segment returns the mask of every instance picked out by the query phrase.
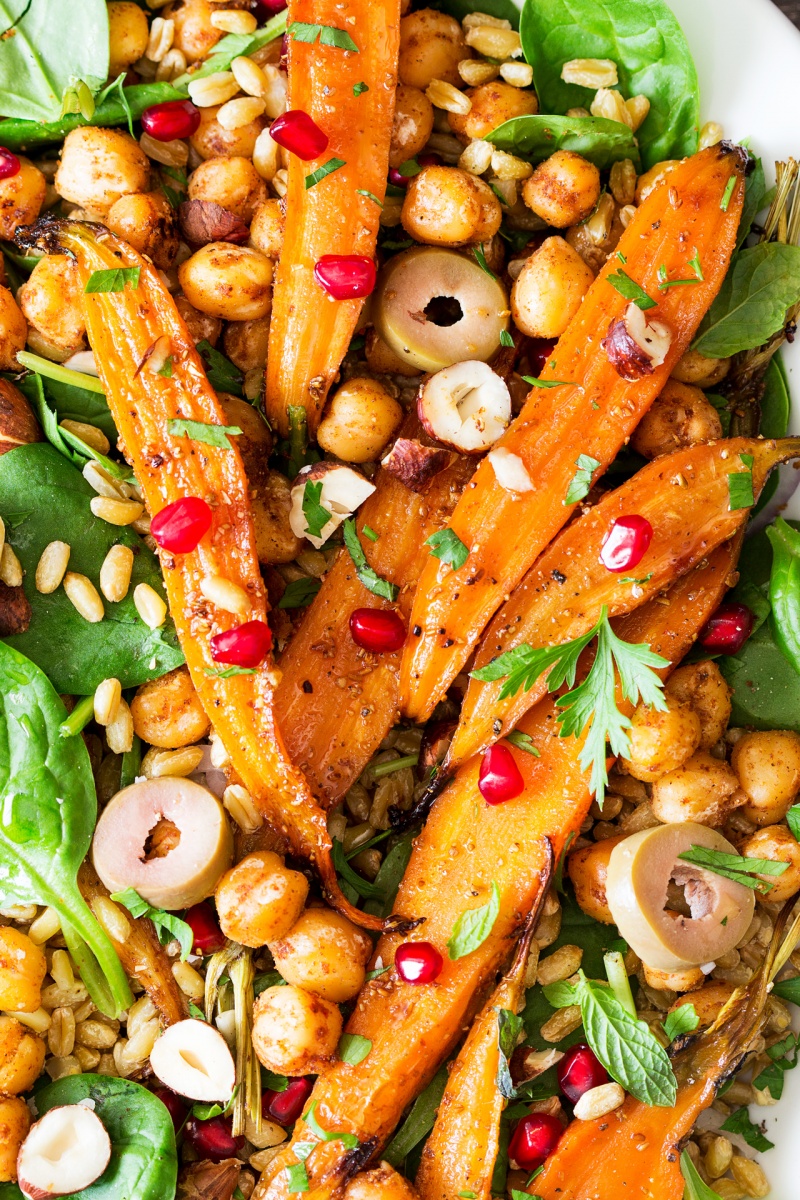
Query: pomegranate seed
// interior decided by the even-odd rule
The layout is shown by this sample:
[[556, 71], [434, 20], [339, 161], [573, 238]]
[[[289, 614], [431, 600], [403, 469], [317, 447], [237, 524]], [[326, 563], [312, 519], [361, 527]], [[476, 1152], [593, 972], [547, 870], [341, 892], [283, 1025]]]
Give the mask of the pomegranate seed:
[[226, 941], [225, 937], [222, 933], [213, 908], [206, 900], [191, 907], [185, 915], [184, 920], [190, 925], [193, 935], [193, 954], [207, 956], [223, 949]]
[[20, 160], [9, 150], [0, 146], [0, 179], [10, 178], [18, 174], [21, 168]]
[[507, 746], [499, 742], [487, 749], [484, 753], [479, 773], [478, 789], [489, 805], [501, 804], [518, 796], [524, 791], [524, 780], [511, 752]]
[[397, 168], [390, 168], [388, 174], [388, 180], [390, 184], [403, 189], [409, 185], [411, 177], [403, 176]]
[[280, 71], [288, 72], [289, 37], [284, 33], [281, 40], [279, 67]]
[[169, 1113], [176, 1131], [177, 1132], [183, 1126], [187, 1113], [187, 1107], [182, 1098], [169, 1089], [162, 1087], [154, 1090], [153, 1094], [162, 1101]]
[[735, 654], [740, 650], [751, 634], [754, 621], [753, 613], [745, 605], [729, 602], [721, 605], [709, 619], [700, 634], [699, 641], [704, 648], [729, 654]]
[[304, 110], [290, 110], [274, 120], [270, 128], [272, 139], [283, 148], [293, 153], [303, 160], [311, 160], [322, 154], [327, 148], [329, 141], [328, 137]]
[[232, 1137], [232, 1118], [219, 1116], [202, 1122], [194, 1117], [189, 1117], [184, 1130], [185, 1141], [197, 1152], [201, 1159], [207, 1159], [213, 1162], [218, 1162], [226, 1158], [235, 1157], [244, 1145], [245, 1137]]
[[542, 1113], [533, 1113], [519, 1120], [509, 1145], [509, 1157], [520, 1169], [528, 1171], [537, 1169], [555, 1149], [564, 1131], [562, 1123], [554, 1116]]
[[588, 1045], [584, 1044], [576, 1044], [565, 1052], [564, 1056], [557, 1065], [557, 1075], [560, 1088], [565, 1097], [573, 1103], [577, 1102], [584, 1093], [608, 1082], [609, 1077], [607, 1072]]
[[[388, 174], [388, 179], [389, 183], [402, 188], [406, 188], [409, 184], [414, 176], [402, 174], [398, 168], [390, 168]], [[433, 153], [419, 155], [416, 161], [420, 168], [443, 164], [443, 159], [437, 154]]]
[[253, 10], [259, 23], [267, 20], [278, 13], [283, 11], [287, 6], [286, 0], [254, 0], [253, 6]]
[[388, 653], [400, 650], [406, 639], [406, 628], [398, 614], [390, 610], [359, 608], [352, 612], [349, 623], [352, 640], [360, 647], [373, 653]]
[[651, 542], [653, 531], [650, 521], [639, 515], [617, 517], [612, 524], [603, 541], [600, 556], [601, 561], [609, 571], [618, 572], [631, 569], [638, 565], [644, 556]]
[[537, 378], [541, 375], [557, 344], [555, 339], [530, 339], [526, 349], [532, 375]]
[[324, 255], [317, 262], [314, 269], [315, 278], [324, 291], [337, 300], [365, 297], [374, 290], [376, 279], [376, 267], [374, 261], [369, 256], [353, 255]]
[[433, 944], [424, 941], [402, 943], [397, 949], [395, 955], [395, 966], [400, 977], [405, 982], [411, 984], [425, 984], [433, 982], [440, 975], [443, 965], [442, 956]]
[[443, 165], [444, 159], [438, 154], [432, 153], [418, 155], [417, 160], [421, 168], [424, 168], [430, 166], [438, 166]]
[[267, 1089], [262, 1094], [262, 1113], [264, 1117], [270, 1118], [285, 1127], [294, 1124], [301, 1116], [313, 1088], [313, 1082], [307, 1078], [296, 1078], [289, 1081], [288, 1085], [283, 1092], [277, 1092]]
[[144, 130], [154, 139], [164, 142], [190, 137], [199, 128], [201, 117], [200, 111], [189, 99], [167, 101], [150, 107], [142, 113], [141, 120]]
[[213, 515], [210, 506], [201, 497], [186, 497], [168, 505], [152, 518], [151, 533], [157, 544], [165, 550], [175, 553], [187, 553], [193, 551], [211, 527]]
[[257, 667], [268, 654], [272, 645], [272, 634], [268, 625], [259, 621], [250, 621], [232, 629], [214, 636], [210, 640], [211, 655], [214, 661], [249, 668]]

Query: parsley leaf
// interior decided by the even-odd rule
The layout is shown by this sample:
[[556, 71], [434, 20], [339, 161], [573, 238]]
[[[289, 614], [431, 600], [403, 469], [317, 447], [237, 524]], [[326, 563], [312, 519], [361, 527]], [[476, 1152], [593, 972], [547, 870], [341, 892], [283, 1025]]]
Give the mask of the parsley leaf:
[[368, 1055], [372, 1047], [372, 1041], [360, 1035], [346, 1033], [341, 1036], [338, 1046], [338, 1055], [340, 1060], [351, 1065], [359, 1065]]
[[398, 586], [380, 577], [368, 563], [356, 529], [355, 521], [351, 518], [344, 522], [343, 531], [345, 544], [350, 554], [356, 569], [357, 576], [361, 583], [372, 593], [392, 602], [396, 600], [399, 593]]
[[506, 740], [519, 749], [528, 753], [537, 758], [541, 756], [539, 750], [533, 743], [530, 735], [519, 730], [515, 730], [506, 735]]
[[322, 586], [320, 580], [309, 576], [292, 581], [288, 584], [277, 606], [281, 609], [292, 609], [304, 607], [310, 604]]
[[644, 289], [623, 270], [620, 267], [617, 271], [607, 276], [607, 281], [626, 299], [630, 300], [639, 308], [644, 311], [656, 307], [657, 303]]
[[134, 918], [145, 917], [150, 919], [154, 925], [163, 944], [175, 938], [179, 941], [181, 948], [181, 960], [185, 961], [191, 952], [194, 940], [194, 934], [189, 924], [173, 914], [152, 906], [140, 896], [134, 888], [130, 887], [124, 890], [112, 894], [111, 899], [127, 908]]
[[664, 1031], [671, 1043], [678, 1037], [694, 1031], [699, 1026], [699, 1018], [693, 1003], [684, 1003], [680, 1007], [669, 1013], [663, 1025]]
[[491, 897], [486, 904], [478, 908], [464, 911], [457, 919], [453, 926], [450, 938], [447, 942], [449, 958], [454, 961], [464, 957], [479, 947], [490, 934], [499, 913], [500, 905], [500, 896], [497, 884], [493, 880]]
[[584, 498], [589, 492], [592, 482], [592, 472], [602, 465], [599, 461], [587, 455], [581, 454], [576, 462], [577, 469], [570, 483], [565, 497], [562, 503], [568, 505], [575, 503]]
[[500, 344], [505, 347], [509, 348], [513, 348], [514, 342], [512, 335], [510, 334], [508, 330], [503, 329], [500, 333]]
[[239, 426], [226, 426], [194, 421], [181, 418], [173, 418], [168, 421], [167, 429], [170, 436], [184, 436], [201, 443], [210, 445], [216, 448], [229, 450], [233, 447], [227, 437], [241, 435], [243, 431]]
[[309, 1191], [309, 1181], [307, 1172], [304, 1161], [286, 1167], [287, 1181], [287, 1185], [289, 1194]]
[[348, 32], [337, 27], [323, 24], [312, 24], [301, 22], [294, 22], [287, 28], [287, 36], [291, 36], [295, 41], [312, 44], [318, 41], [322, 45], [330, 46], [354, 52], [360, 52], [358, 47]]
[[728, 473], [729, 497], [729, 511], [734, 511], [739, 509], [751, 507], [754, 503], [752, 468], [754, 460], [752, 455], [744, 453], [739, 456], [742, 463], [747, 469], [741, 472]]
[[373, 201], [378, 207], [383, 208], [384, 206], [383, 202], [373, 193], [366, 189], [356, 189], [356, 193]]
[[120, 267], [106, 270], [94, 271], [89, 277], [84, 290], [86, 294], [97, 293], [110, 293], [124, 291], [125, 285], [129, 283], [132, 289], [137, 289], [139, 285], [140, 273], [140, 267], [134, 267], [128, 268]]
[[467, 547], [458, 537], [452, 529], [447, 527], [430, 535], [425, 544], [432, 547], [431, 554], [445, 564], [449, 564], [456, 570], [463, 566], [469, 556], [469, 551]]
[[363, 81], [361, 81], [353, 86], [353, 94], [356, 98], [365, 92], [370, 90], [368, 85]]
[[306, 534], [319, 539], [325, 526], [332, 520], [331, 512], [320, 503], [323, 485], [321, 481], [316, 483], [309, 480], [305, 483], [302, 502], [302, 509], [306, 523]]
[[682, 860], [736, 882], [750, 889], [763, 894], [771, 890], [774, 884], [759, 878], [760, 875], [781, 876], [788, 868], [788, 863], [771, 860], [744, 857], [702, 846], [695, 845], [678, 856]]
[[302, 1118], [304, 1122], [311, 1131], [319, 1140], [324, 1142], [341, 1141], [347, 1149], [355, 1149], [360, 1144], [355, 1134], [323, 1130], [319, 1125], [315, 1117], [316, 1101], [314, 1101]]
[[731, 1114], [720, 1127], [721, 1131], [740, 1134], [748, 1145], [760, 1152], [772, 1149], [774, 1145], [752, 1121], [747, 1108], [742, 1107]]
[[346, 165], [345, 160], [333, 157], [310, 174], [305, 177], [305, 189], [308, 190], [314, 186], [327, 176]]

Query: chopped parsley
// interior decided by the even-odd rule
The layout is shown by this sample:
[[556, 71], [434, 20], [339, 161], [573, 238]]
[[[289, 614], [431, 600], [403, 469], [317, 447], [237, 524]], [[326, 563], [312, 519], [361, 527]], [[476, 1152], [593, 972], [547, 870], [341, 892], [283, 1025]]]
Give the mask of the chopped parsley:
[[[287, 36], [292, 37], [295, 41], [311, 44], [318, 42], [322, 45], [330, 46], [358, 53], [359, 49], [348, 32], [335, 26], [320, 24], [312, 24], [301, 22], [293, 22], [287, 29]], [[359, 85], [364, 91], [368, 85], [363, 84]]]
[[657, 306], [657, 302], [634, 280], [624, 270], [620, 269], [607, 277], [607, 281], [626, 299], [631, 301], [642, 310], [647, 310]]
[[729, 511], [734, 511], [744, 508], [749, 508], [755, 503], [754, 496], [752, 470], [754, 459], [750, 454], [742, 453], [739, 457], [746, 470], [739, 472], [728, 473], [729, 499]]
[[380, 577], [368, 563], [357, 532], [355, 521], [351, 518], [344, 522], [343, 531], [345, 544], [353, 561], [358, 579], [372, 593], [392, 602], [396, 600], [399, 593], [398, 586]]
[[344, 160], [333, 157], [310, 174], [305, 177], [305, 189], [309, 190], [327, 176], [338, 170], [346, 164]]
[[431, 555], [439, 559], [442, 563], [451, 565], [454, 570], [458, 570], [466, 561], [469, 555], [469, 551], [467, 547], [451, 528], [447, 527], [432, 534], [426, 539], [425, 544], [431, 547]]
[[732, 174], [729, 178], [720, 203], [720, 208], [723, 212], [727, 212], [736, 182], [736, 176]]
[[577, 469], [571, 480], [565, 497], [562, 503], [567, 506], [573, 504], [584, 498], [588, 493], [592, 484], [592, 474], [602, 463], [590, 456], [581, 454], [575, 463]]
[[232, 448], [231, 444], [228, 440], [229, 436], [237, 436], [243, 433], [242, 429], [237, 426], [226, 426], [194, 421], [182, 418], [173, 418], [168, 421], [167, 427], [169, 435], [188, 437], [197, 442], [210, 445], [216, 448], [228, 450]]

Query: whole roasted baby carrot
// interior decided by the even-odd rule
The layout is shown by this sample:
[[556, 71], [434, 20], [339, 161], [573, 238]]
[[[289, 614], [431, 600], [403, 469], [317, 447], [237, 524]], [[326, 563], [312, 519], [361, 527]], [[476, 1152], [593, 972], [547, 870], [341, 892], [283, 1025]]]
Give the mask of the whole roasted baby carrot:
[[[401, 706], [414, 720], [425, 720], [468, 658], [489, 619], [573, 512], [570, 486], [603, 470], [615, 456], [659, 392], [692, 337], [722, 283], [735, 244], [744, 191], [745, 151], [723, 143], [687, 159], [669, 176], [669, 186], [657, 187], [644, 201], [559, 342], [541, 377], [549, 384], [561, 381], [561, 386], [535, 387], [523, 410], [480, 466], [449, 524], [470, 553], [458, 571], [432, 561], [425, 568], [414, 599], [411, 627], [421, 630], [404, 652], [401, 674]], [[624, 319], [633, 295], [642, 306], [639, 314], [666, 327], [669, 343], [663, 362], [638, 379], [624, 378], [611, 361], [605, 341]], [[501, 485], [492, 466], [498, 449], [518, 457], [530, 481], [530, 491], [509, 491]], [[702, 265], [697, 285], [658, 290], [662, 280], [691, 277], [693, 259]]]
[[266, 378], [266, 409], [271, 423], [285, 436], [289, 433], [288, 406], [306, 408], [309, 432], [314, 433], [329, 390], [355, 331], [364, 302], [364, 298], [337, 299], [324, 291], [315, 277], [315, 267], [323, 256], [374, 257], [381, 207], [385, 192], [397, 76], [400, 0], [290, 0], [288, 13], [289, 109], [307, 112], [329, 140], [326, 150], [313, 160], [290, 155], [284, 241], [275, 281]]

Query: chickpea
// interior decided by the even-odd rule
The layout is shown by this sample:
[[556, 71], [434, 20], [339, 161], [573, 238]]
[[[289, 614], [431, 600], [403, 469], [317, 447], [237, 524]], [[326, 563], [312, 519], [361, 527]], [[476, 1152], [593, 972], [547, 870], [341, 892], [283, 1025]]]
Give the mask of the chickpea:
[[299, 1076], [320, 1072], [334, 1058], [342, 1029], [342, 1017], [338, 1006], [291, 985], [268, 988], [256, 998], [253, 1010], [252, 1042], [258, 1059], [266, 1069], [291, 1076]]
[[15, 1095], [27, 1091], [33, 1084], [41, 1072], [45, 1055], [45, 1044], [41, 1039], [33, 1034], [14, 1018], [6, 1015], [0, 1015], [0, 1094]]
[[448, 114], [448, 123], [455, 134], [465, 144], [474, 139], [482, 139], [501, 124], [514, 117], [537, 114], [538, 103], [535, 93], [511, 86], [500, 80], [493, 81], [467, 90], [466, 94], [472, 101], [471, 111], [466, 114]]
[[374, 328], [369, 328], [366, 333], [365, 352], [367, 363], [371, 371], [377, 374], [395, 374], [410, 378], [419, 376], [420, 372], [417, 367], [400, 359], [380, 336]]
[[638, 178], [634, 199], [636, 205], [641, 204], [654, 189], [659, 186], [676, 167], [680, 165], [678, 160], [666, 160], [657, 164]]
[[417, 155], [427, 143], [433, 129], [434, 115], [433, 105], [424, 93], [417, 88], [402, 84], [397, 87], [394, 118], [389, 155], [389, 167], [396, 168]]
[[686, 447], [720, 438], [723, 434], [719, 414], [700, 389], [670, 379], [636, 428], [631, 439], [632, 448], [648, 459]]
[[364, 983], [366, 965], [372, 950], [372, 941], [346, 918], [330, 909], [317, 907], [306, 909], [287, 934], [269, 945], [277, 969], [287, 981], [329, 1001], [341, 1003], [353, 998]]
[[247, 224], [251, 222], [257, 207], [267, 199], [267, 187], [250, 160], [240, 156], [219, 156], [204, 160], [191, 175], [188, 186], [189, 199], [197, 199], [215, 203], [238, 216]]
[[606, 193], [600, 200], [590, 218], [568, 228], [564, 236], [594, 273], [598, 273], [615, 249], [624, 231], [620, 215], [620, 211], [610, 194]]
[[549, 225], [559, 228], [565, 228], [583, 220], [594, 210], [600, 195], [600, 174], [598, 168], [580, 155], [570, 151], [559, 150], [537, 166], [533, 173], [523, 184], [522, 195], [524, 202], [532, 211]]
[[0, 456], [21, 445], [28, 444], [42, 440], [42, 434], [31, 407], [25, 396], [8, 380], [0, 379]]
[[562, 334], [577, 311], [593, 280], [593, 274], [573, 248], [561, 237], [554, 236], [546, 239], [526, 261], [511, 290], [511, 310], [514, 321], [523, 333], [539, 338], [557, 338]]
[[461, 24], [451, 16], [428, 8], [418, 10], [402, 18], [400, 22], [399, 78], [401, 83], [424, 91], [435, 78], [460, 87], [461, 81], [458, 72], [458, 62], [473, 56], [464, 40]]
[[285, 219], [281, 201], [276, 198], [270, 198], [258, 206], [254, 214], [250, 229], [251, 242], [254, 247], [267, 257], [274, 260], [279, 258], [283, 244]]
[[190, 139], [191, 146], [202, 159], [206, 160], [216, 157], [240, 156], [251, 160], [259, 134], [268, 127], [268, 120], [262, 115], [247, 124], [232, 130], [224, 129], [216, 119], [220, 106], [213, 106], [200, 109], [201, 118], [199, 126]]
[[607, 901], [606, 884], [609, 859], [615, 846], [624, 839], [624, 835], [605, 839], [595, 844], [572, 851], [567, 858], [567, 873], [573, 885], [577, 902], [582, 911], [595, 920], [605, 924], [615, 924]]
[[410, 181], [402, 207], [401, 220], [404, 228], [415, 240], [427, 244], [447, 246], [480, 243], [494, 236], [500, 226], [502, 215], [500, 202], [484, 181], [456, 167], [442, 166], [428, 166]]
[[110, 0], [107, 6], [109, 23], [109, 76], [112, 80], [125, 71], [134, 63], [144, 56], [148, 44], [149, 32], [147, 16], [144, 10], [131, 0]]
[[378, 1166], [358, 1175], [349, 1182], [343, 1194], [343, 1200], [417, 1200], [418, 1193], [411, 1183], [401, 1176], [387, 1162], [381, 1162]]
[[680, 382], [707, 389], [717, 385], [727, 376], [730, 366], [730, 359], [709, 358], [700, 354], [694, 350], [690, 349], [685, 352], [672, 371], [671, 378]]
[[768, 904], [782, 904], [800, 890], [800, 844], [785, 825], [771, 825], [758, 830], [748, 838], [740, 848], [742, 857], [765, 859], [789, 864], [788, 868], [781, 876], [759, 876], [767, 882], [773, 885], [768, 892], [762, 895], [757, 894], [757, 898]]
[[7, 241], [13, 240], [17, 227], [33, 223], [38, 217], [46, 196], [47, 184], [45, 177], [27, 158], [20, 157], [20, 169], [17, 174], [0, 180], [0, 240]]
[[665, 823], [677, 823], [691, 821], [715, 827], [723, 824], [730, 812], [740, 804], [743, 798], [735, 773], [724, 760], [716, 759], [706, 751], [698, 751], [681, 766], [656, 780], [652, 786], [652, 809], [658, 820]]
[[[699, 1029], [706, 1028], [714, 1022], [734, 991], [734, 985], [720, 981], [706, 983], [692, 994], [691, 1001], [699, 1019]], [[674, 1011], [686, 1002], [679, 996], [672, 1005], [669, 1011]]]
[[629, 731], [630, 743], [630, 756], [622, 760], [628, 773], [642, 781], [653, 781], [681, 766], [694, 752], [700, 744], [701, 730], [699, 718], [690, 706], [671, 699], [665, 711], [660, 711], [642, 704], [638, 705], [632, 716], [632, 724]]
[[130, 705], [135, 733], [151, 746], [170, 749], [180, 748], [197, 742], [209, 733], [210, 723], [199, 701], [186, 666], [181, 666], [159, 678], [145, 683], [139, 687]]
[[46, 255], [36, 265], [30, 276], [18, 291], [18, 301], [25, 318], [52, 345], [71, 354], [85, 346], [86, 329], [80, 285], [75, 265], [66, 255]]
[[303, 548], [304, 542], [293, 531], [289, 522], [291, 507], [291, 482], [277, 470], [267, 470], [263, 482], [252, 490], [252, 507], [257, 556], [262, 564], [278, 564], [291, 562]]
[[362, 463], [376, 460], [403, 418], [403, 410], [380, 383], [372, 379], [355, 377], [341, 385], [330, 401], [318, 430], [318, 443], [323, 450], [347, 462]]
[[714, 661], [704, 661], [680, 667], [671, 676], [664, 687], [666, 695], [684, 703], [690, 704], [699, 717], [701, 730], [700, 750], [708, 750], [718, 742], [727, 727], [731, 712], [731, 691]]
[[178, 251], [180, 238], [176, 215], [162, 191], [155, 191], [121, 196], [111, 207], [106, 223], [111, 230], [126, 241], [140, 253], [148, 256], [157, 268], [167, 271], [173, 265]]
[[0, 928], [0, 1009], [18, 1012], [34, 1012], [41, 1005], [41, 986], [47, 970], [47, 965], [44, 953], [27, 935], [10, 926]]
[[226, 936], [247, 946], [258, 948], [288, 933], [301, 915], [308, 893], [308, 882], [304, 875], [285, 867], [283, 859], [273, 851], [259, 851], [248, 855], [222, 876], [216, 888], [215, 898], [220, 925]]
[[731, 764], [748, 799], [742, 810], [743, 815], [757, 826], [776, 824], [784, 819], [800, 788], [800, 735], [790, 731], [759, 731], [745, 733], [733, 747]]
[[252, 320], [231, 322], [227, 325], [223, 340], [225, 353], [243, 373], [265, 365], [267, 356], [269, 339], [270, 319], [267, 315]]
[[706, 977], [699, 967], [690, 967], [683, 970], [673, 971], [665, 971], [655, 968], [649, 967], [646, 963], [642, 963], [642, 973], [646, 984], [655, 990], [664, 991], [674, 991], [680, 993], [693, 992], [703, 986]]
[[120, 130], [87, 126], [81, 126], [69, 132], [66, 136], [54, 182], [57, 193], [71, 203], [79, 205], [89, 213], [105, 217], [115, 202], [122, 196], [148, 191], [150, 184], [150, 162], [136, 141], [127, 133]]
[[172, 7], [171, 18], [175, 22], [173, 48], [181, 50], [189, 63], [205, 58], [221, 38], [224, 33], [211, 24], [211, 14], [219, 7], [210, 0], [182, 0], [182, 3]]
[[24, 1100], [16, 1096], [0, 1098], [0, 1182], [17, 1182], [17, 1159], [21, 1145], [27, 1135], [31, 1122], [30, 1110]]
[[0, 286], [0, 371], [15, 371], [19, 369], [16, 357], [18, 352], [24, 349], [27, 337], [27, 323], [12, 293], [8, 288]]
[[222, 321], [218, 318], [200, 312], [192, 306], [183, 294], [177, 294], [174, 298], [177, 309], [185, 323], [188, 331], [195, 344], [204, 340], [208, 341], [212, 346], [216, 346], [222, 331]]
[[272, 262], [256, 250], [223, 242], [212, 242], [200, 249], [178, 268], [178, 276], [183, 292], [191, 304], [200, 311], [222, 319], [243, 321], [267, 316], [271, 310], [272, 296], [271, 289], [273, 270]]

